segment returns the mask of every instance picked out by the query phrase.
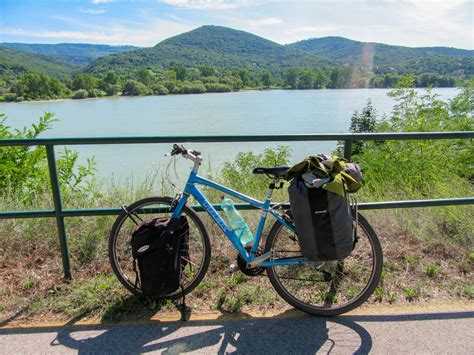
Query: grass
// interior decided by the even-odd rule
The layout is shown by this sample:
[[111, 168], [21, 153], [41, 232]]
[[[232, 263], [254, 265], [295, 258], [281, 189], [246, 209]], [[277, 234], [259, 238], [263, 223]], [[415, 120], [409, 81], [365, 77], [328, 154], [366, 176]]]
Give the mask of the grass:
[[425, 272], [428, 277], [432, 278], [436, 278], [439, 274], [440, 270], [438, 266], [434, 265], [434, 264], [429, 263], [425, 265]]
[[404, 293], [407, 300], [411, 302], [416, 300], [419, 298], [420, 294], [420, 292], [418, 288], [414, 287], [409, 287], [404, 289]]
[[[0, 258], [0, 297], [1, 321], [14, 317], [18, 319], [41, 315], [50, 319], [64, 319], [81, 316], [95, 316], [110, 320], [118, 320], [127, 317], [147, 317], [156, 312], [174, 310], [174, 304], [151, 300], [140, 300], [127, 293], [112, 274], [107, 256], [107, 239], [114, 216], [67, 218], [67, 231], [72, 261], [74, 279], [71, 283], [64, 282], [55, 221], [51, 219], [0, 220], [0, 238], [2, 242]], [[451, 212], [444, 215], [435, 209], [388, 210], [363, 212], [377, 231], [383, 247], [385, 260], [382, 283], [378, 286], [369, 302], [386, 303], [422, 301], [439, 297], [445, 299], [472, 299], [474, 290], [471, 279], [474, 254], [472, 250], [472, 238], [459, 239], [462, 234], [450, 225], [462, 214], [467, 228], [472, 227], [473, 207], [442, 207]], [[208, 273], [204, 280], [187, 298], [187, 303], [200, 312], [215, 309], [227, 312], [244, 312], [250, 309], [284, 308], [289, 306], [274, 291], [266, 276], [250, 277], [237, 270], [230, 276], [227, 269], [236, 259], [235, 251], [208, 217], [202, 219], [210, 232], [213, 255]], [[66, 200], [67, 208], [81, 208], [117, 206], [150, 195], [170, 194], [169, 187], [152, 177], [139, 186], [110, 182], [107, 191], [92, 198]], [[242, 156], [244, 164], [230, 164], [216, 180], [256, 197], [263, 196], [268, 182], [264, 177], [248, 174], [238, 180], [253, 165], [267, 165], [265, 160], [281, 161], [282, 150], [273, 154], [268, 153], [257, 158], [247, 155]], [[52, 208], [48, 192], [26, 206], [10, 200], [0, 201], [0, 209], [11, 210]], [[258, 213], [247, 211], [243, 213], [252, 228], [256, 228]], [[363, 191], [360, 198], [364, 201], [377, 200], [380, 196]], [[279, 190], [274, 201], [287, 199], [286, 190]], [[273, 221], [269, 220], [263, 234], [268, 232]], [[393, 196], [386, 199], [404, 199], [410, 196]], [[212, 202], [217, 202], [218, 195], [211, 195]], [[325, 298], [331, 295], [319, 294], [314, 297]], [[440, 223], [440, 215], [448, 223]]]

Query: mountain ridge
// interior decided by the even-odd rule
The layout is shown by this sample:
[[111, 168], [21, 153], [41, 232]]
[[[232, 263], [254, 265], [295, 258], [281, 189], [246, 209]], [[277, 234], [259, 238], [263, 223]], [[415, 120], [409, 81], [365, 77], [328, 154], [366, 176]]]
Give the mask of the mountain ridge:
[[332, 36], [303, 40], [290, 44], [282, 45], [251, 33], [222, 26], [206, 25], [164, 40], [154, 46], [110, 55], [97, 59], [85, 68], [85, 73], [102, 74], [110, 69], [125, 72], [132, 69], [135, 65], [149, 67], [164, 67], [176, 64], [191, 66], [211, 65], [224, 68], [243, 67], [280, 71], [292, 67], [317, 67], [326, 68], [336, 65], [352, 65], [372, 70], [372, 66], [377, 71], [381, 73], [387, 72], [410, 73], [435, 72], [441, 74], [462, 74], [472, 75], [474, 71], [474, 51], [447, 47], [409, 47], [388, 45], [381, 43], [357, 41], [338, 36]]
[[111, 54], [131, 50], [137, 49], [140, 47], [128, 45], [119, 46], [102, 44], [76, 43], [39, 44], [33, 43], [5, 42], [0, 44], [0, 46], [3, 46], [30, 53], [36, 53], [49, 56], [58, 60], [81, 66], [87, 65], [97, 58]]

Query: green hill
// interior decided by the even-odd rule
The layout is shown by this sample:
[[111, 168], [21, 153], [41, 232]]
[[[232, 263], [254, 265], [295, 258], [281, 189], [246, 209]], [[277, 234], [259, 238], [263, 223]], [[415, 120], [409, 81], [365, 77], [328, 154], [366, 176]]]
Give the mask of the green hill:
[[288, 47], [301, 50], [312, 54], [320, 56], [339, 64], [348, 64], [367, 69], [371, 69], [378, 73], [396, 72], [400, 74], [410, 73], [417, 74], [431, 72], [442, 74], [457, 74], [469, 76], [474, 74], [474, 51], [444, 47], [430, 47], [414, 48], [376, 43], [359, 42], [341, 37], [324, 37], [305, 40], [288, 45]]
[[87, 65], [97, 58], [116, 53], [138, 49], [134, 46], [114, 46], [98, 44], [67, 43], [53, 44], [38, 44], [16, 43], [1, 43], [0, 45], [26, 52], [37, 53], [53, 57], [57, 60], [77, 65], [83, 66]]
[[266, 68], [275, 70], [279, 70], [294, 66], [326, 66], [330, 64], [326, 59], [307, 53], [298, 49], [287, 47], [255, 35], [246, 32], [218, 26], [203, 26], [194, 30], [165, 40], [150, 48], [144, 48], [100, 58], [87, 67], [86, 71], [95, 74], [100, 74], [112, 69], [122, 73], [126, 73], [139, 67], [165, 67], [176, 64], [182, 64], [186, 66], [193, 66], [210, 65], [221, 68], [246, 67], [260, 69]]
[[69, 78], [75, 72], [79, 71], [80, 67], [76, 65], [64, 62], [55, 58], [35, 53], [30, 53], [3, 46], [0, 46], [0, 78], [8, 80], [16, 78], [19, 74], [34, 71], [42, 72], [43, 73], [54, 78], [63, 79]]

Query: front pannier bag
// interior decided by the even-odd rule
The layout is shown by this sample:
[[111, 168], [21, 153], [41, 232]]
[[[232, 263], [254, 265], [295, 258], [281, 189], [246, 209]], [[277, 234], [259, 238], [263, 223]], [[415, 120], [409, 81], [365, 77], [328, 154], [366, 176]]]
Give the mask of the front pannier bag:
[[180, 286], [181, 275], [189, 257], [188, 245], [189, 233], [189, 227], [188, 222], [185, 216], [181, 216], [179, 219], [159, 218], [143, 221], [136, 226], [133, 232], [131, 241], [134, 271], [138, 263], [138, 271], [135, 286], [139, 282], [143, 295], [151, 297], [154, 296], [162, 296], [176, 291]]
[[344, 159], [335, 156], [330, 158], [325, 155], [321, 155], [308, 157], [288, 170], [286, 179], [292, 179], [288, 191], [293, 219], [303, 256], [311, 260], [318, 261], [341, 260], [350, 255], [353, 249], [356, 237], [353, 230], [351, 210], [348, 200], [347, 192], [356, 192], [362, 185], [362, 175], [357, 164], [346, 163]]

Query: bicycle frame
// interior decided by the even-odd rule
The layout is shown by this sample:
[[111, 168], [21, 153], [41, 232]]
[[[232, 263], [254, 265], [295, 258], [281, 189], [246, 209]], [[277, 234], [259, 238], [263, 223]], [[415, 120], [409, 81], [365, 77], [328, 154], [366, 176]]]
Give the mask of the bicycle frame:
[[[211, 217], [238, 251], [247, 264], [251, 263], [257, 258], [256, 252], [260, 243], [261, 237], [268, 213], [270, 213], [287, 228], [294, 232], [294, 227], [286, 222], [281, 216], [270, 207], [272, 190], [270, 190], [265, 200], [262, 202], [240, 193], [227, 187], [197, 175], [197, 165], [190, 174], [181, 198], [178, 202], [173, 212], [172, 218], [178, 218], [182, 211], [183, 206], [187, 203], [188, 196], [193, 196], [203, 208]], [[251, 247], [250, 253], [244, 248], [237, 236], [202, 193], [196, 185], [196, 184], [209, 187], [246, 202], [262, 210], [254, 241]], [[271, 260], [265, 260], [257, 264], [256, 266], [266, 267], [284, 265], [307, 264], [313, 262], [303, 257], [297, 258], [286, 258]]]

